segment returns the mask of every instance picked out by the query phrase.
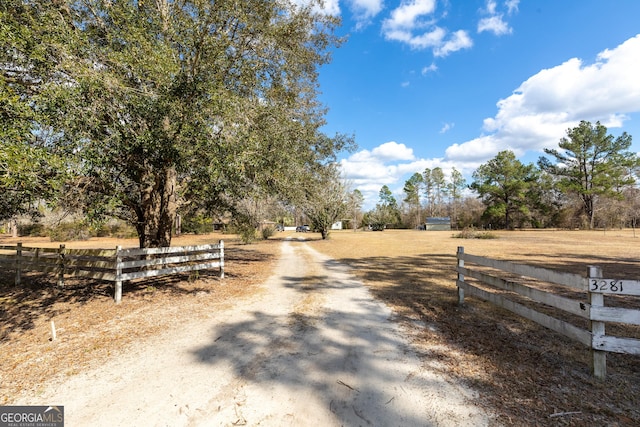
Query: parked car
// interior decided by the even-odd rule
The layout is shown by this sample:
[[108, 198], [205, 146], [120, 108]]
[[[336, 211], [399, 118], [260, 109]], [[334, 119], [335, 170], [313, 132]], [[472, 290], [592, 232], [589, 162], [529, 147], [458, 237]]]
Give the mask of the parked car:
[[310, 231], [310, 227], [307, 225], [303, 225], [301, 226], [297, 226], [296, 228], [296, 232], [308, 232]]
[[277, 224], [275, 228], [277, 232], [278, 231], [280, 232], [284, 231], [284, 226], [281, 224]]

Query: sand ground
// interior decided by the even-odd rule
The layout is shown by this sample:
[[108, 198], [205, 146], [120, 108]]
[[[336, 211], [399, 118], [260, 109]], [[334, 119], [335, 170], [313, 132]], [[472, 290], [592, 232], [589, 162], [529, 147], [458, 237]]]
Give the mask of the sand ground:
[[392, 319], [392, 312], [385, 304], [375, 299], [347, 267], [316, 251], [304, 241], [282, 241], [280, 258], [269, 280], [262, 284], [260, 291], [204, 318], [190, 319], [189, 313], [178, 314], [164, 333], [136, 343], [103, 365], [49, 386], [24, 404], [40, 404], [44, 401], [64, 405], [67, 425], [118, 426], [228, 426], [241, 425], [286, 426], [480, 426], [490, 424], [491, 416], [473, 403], [475, 394], [420, 362], [405, 333]]

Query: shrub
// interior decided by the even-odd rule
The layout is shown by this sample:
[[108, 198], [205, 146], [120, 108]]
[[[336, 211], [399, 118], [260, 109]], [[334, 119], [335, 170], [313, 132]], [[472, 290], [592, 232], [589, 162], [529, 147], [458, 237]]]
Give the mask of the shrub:
[[132, 225], [124, 223], [119, 222], [115, 224], [112, 224], [109, 228], [109, 236], [119, 238], [134, 238], [138, 236], [136, 229]]
[[241, 238], [242, 242], [246, 244], [254, 242], [256, 239], [256, 228], [249, 224], [238, 224], [236, 227], [237, 232]]
[[120, 221], [116, 221], [100, 225], [97, 229], [95, 233], [97, 237], [107, 237], [124, 238], [133, 238], [137, 237], [137, 233], [134, 227], [127, 223]]
[[47, 233], [47, 231], [44, 225], [40, 223], [29, 223], [25, 224], [18, 224], [18, 234], [21, 236], [45, 237]]
[[475, 238], [478, 239], [496, 239], [499, 237], [498, 236], [490, 232], [484, 231], [486, 232], [477, 232]]
[[459, 233], [453, 236], [454, 238], [469, 239], [495, 239], [499, 237], [491, 232], [484, 231], [480, 232], [472, 228], [465, 228]]
[[93, 236], [90, 227], [83, 221], [73, 222], [61, 223], [49, 230], [49, 236], [51, 240], [55, 242], [59, 241], [63, 241], [86, 240]]
[[263, 227], [261, 232], [262, 234], [263, 239], [267, 239], [275, 234], [275, 228], [270, 226], [265, 226], [267, 227]]

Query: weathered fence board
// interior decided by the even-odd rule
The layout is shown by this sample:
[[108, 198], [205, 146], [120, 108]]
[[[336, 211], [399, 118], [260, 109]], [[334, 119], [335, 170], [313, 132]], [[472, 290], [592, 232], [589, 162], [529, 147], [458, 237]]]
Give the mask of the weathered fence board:
[[125, 273], [122, 274], [122, 280], [131, 280], [139, 278], [150, 277], [172, 274], [183, 272], [216, 268], [219, 267], [219, 262], [214, 262], [210, 263], [206, 263], [194, 265], [178, 266], [176, 267], [153, 270], [140, 271]]
[[[606, 322], [612, 322], [628, 325], [640, 325], [640, 310], [620, 307], [604, 307], [604, 294], [611, 294], [629, 296], [640, 296], [640, 281], [603, 278], [602, 271], [599, 267], [588, 266], [586, 278], [579, 275], [554, 271], [501, 260], [496, 260], [464, 253], [464, 248], [459, 246], [457, 256], [457, 283], [459, 303], [463, 304], [465, 293], [490, 302], [575, 340], [590, 348], [592, 355], [592, 373], [598, 378], [603, 379], [606, 374], [606, 352], [612, 352], [639, 355], [640, 351], [640, 339], [606, 336]], [[465, 281], [465, 277], [474, 278], [486, 286], [518, 294], [535, 304], [541, 304], [588, 319], [590, 326], [589, 330], [580, 328], [566, 321], [561, 320], [509, 299], [504, 295], [484, 289]], [[493, 275], [469, 266], [465, 262], [492, 269], [563, 286], [585, 292], [586, 302], [555, 294], [551, 291], [547, 291]]]
[[135, 268], [145, 266], [165, 265], [170, 264], [189, 262], [220, 258], [220, 254], [208, 252], [209, 253], [202, 253], [194, 255], [188, 255], [147, 259], [122, 262], [122, 268], [125, 269]]
[[618, 307], [606, 307], [601, 306], [597, 307], [592, 307], [590, 311], [591, 315], [589, 319], [598, 321], [607, 322], [623, 323], [633, 325], [640, 325], [640, 310], [622, 308]]
[[609, 336], [593, 336], [593, 347], [599, 350], [618, 353], [640, 355], [640, 340], [628, 338], [624, 338]]
[[65, 276], [90, 278], [115, 282], [114, 300], [120, 302], [122, 294], [122, 282], [128, 280], [216, 268], [220, 268], [220, 277], [224, 279], [224, 243], [220, 240], [218, 244], [178, 247], [139, 249], [123, 249], [119, 246], [115, 249], [66, 249], [64, 244], [57, 248], [26, 247], [19, 244], [12, 246], [4, 245], [0, 247], [0, 264], [4, 268], [16, 270], [15, 285], [20, 284], [22, 270], [57, 274], [59, 286], [63, 285]]
[[205, 245], [193, 246], [173, 247], [151, 248], [135, 248], [123, 249], [120, 254], [124, 257], [136, 256], [145, 255], [151, 255], [175, 253], [186, 252], [194, 252], [212, 250], [216, 250], [220, 248], [220, 244], [209, 244]]
[[523, 276], [534, 278], [543, 281], [567, 286], [581, 290], [587, 290], [587, 280], [583, 276], [570, 273], [559, 272], [538, 267], [514, 263], [508, 261], [496, 260], [464, 253], [463, 253], [459, 257], [466, 261]]
[[468, 294], [483, 299], [528, 319], [568, 337], [573, 339], [587, 346], [591, 345], [591, 332], [579, 328], [569, 323], [537, 311], [508, 299], [500, 295], [489, 292], [468, 284], [459, 282], [458, 286], [463, 287]]
[[500, 278], [470, 269], [461, 268], [459, 269], [464, 275], [478, 280], [482, 282], [501, 289], [517, 293], [531, 299], [585, 318], [589, 318], [590, 305], [583, 302], [576, 301], [572, 299], [556, 295], [548, 292], [533, 288]]

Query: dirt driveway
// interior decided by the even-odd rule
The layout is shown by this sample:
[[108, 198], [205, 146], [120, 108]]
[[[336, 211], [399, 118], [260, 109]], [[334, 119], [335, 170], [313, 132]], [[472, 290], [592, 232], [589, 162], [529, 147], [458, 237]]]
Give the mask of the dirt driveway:
[[350, 274], [348, 268], [310, 248], [304, 241], [282, 242], [281, 256], [273, 275], [262, 287], [261, 292], [226, 309], [213, 312], [206, 319], [190, 320], [188, 314], [174, 320], [175, 327], [147, 341], [140, 342], [99, 368], [73, 376], [61, 384], [52, 384], [27, 404], [64, 404], [67, 424], [71, 426], [231, 426], [235, 425], [296, 426], [478, 426], [490, 424], [491, 418], [471, 402], [474, 394], [422, 365], [398, 325], [390, 320], [392, 313], [385, 305], [373, 298], [365, 287]]

